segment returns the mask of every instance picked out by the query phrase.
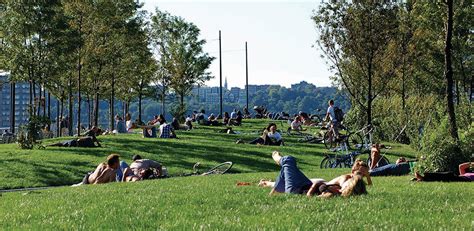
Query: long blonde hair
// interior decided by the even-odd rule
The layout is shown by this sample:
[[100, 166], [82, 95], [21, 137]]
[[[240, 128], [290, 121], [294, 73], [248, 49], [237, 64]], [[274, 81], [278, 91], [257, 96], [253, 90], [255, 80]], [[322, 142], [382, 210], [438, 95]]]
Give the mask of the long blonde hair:
[[346, 187], [343, 187], [345, 188], [341, 190], [341, 196], [346, 197], [353, 195], [361, 195], [369, 193], [367, 192], [365, 183], [362, 178], [364, 177], [360, 171], [356, 171], [351, 179], [348, 180]]

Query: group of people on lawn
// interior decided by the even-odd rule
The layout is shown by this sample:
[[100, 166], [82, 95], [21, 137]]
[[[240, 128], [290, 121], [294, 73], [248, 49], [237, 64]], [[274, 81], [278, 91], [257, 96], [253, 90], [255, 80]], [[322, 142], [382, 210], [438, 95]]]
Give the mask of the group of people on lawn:
[[[381, 145], [376, 144], [372, 147], [370, 156], [371, 160], [370, 166], [360, 160], [355, 161], [350, 173], [339, 176], [329, 181], [319, 178], [309, 179], [298, 169], [295, 158], [291, 156], [282, 156], [276, 151], [272, 153], [272, 158], [281, 168], [280, 172], [275, 181], [261, 180], [259, 186], [272, 188], [270, 194], [283, 193], [304, 194], [308, 196], [318, 196], [322, 197], [359, 195], [367, 193], [366, 184], [362, 178], [367, 178], [367, 186], [372, 184], [371, 176], [397, 176], [410, 174], [414, 165], [401, 156], [394, 164], [389, 164], [382, 166], [377, 166], [381, 158], [380, 151]], [[164, 176], [161, 164], [153, 160], [145, 159], [138, 155], [133, 156], [131, 165], [127, 165], [124, 161], [120, 161], [117, 154], [108, 155], [106, 162], [102, 163], [92, 172], [87, 174], [80, 184], [95, 184], [112, 182], [116, 181], [131, 182], [148, 179], [152, 176]], [[158, 115], [145, 126], [126, 124], [127, 129], [132, 128], [142, 128], [144, 137], [156, 137], [156, 127], [159, 126], [159, 138], [176, 138], [175, 129], [192, 129], [192, 122], [197, 122], [202, 125], [219, 125], [216, 117], [212, 113], [208, 118], [203, 110], [199, 113], [194, 113], [186, 118], [185, 126], [181, 126], [175, 118], [171, 124], [167, 124], [163, 115]], [[459, 166], [459, 175], [451, 173], [427, 173], [423, 176], [415, 172], [416, 180], [421, 181], [474, 181], [474, 174], [467, 171], [470, 166], [467, 162]], [[83, 137], [51, 145], [52, 146], [83, 147], [101, 147], [96, 137], [101, 131], [96, 127], [92, 127]], [[261, 136], [250, 142], [250, 144], [267, 145], [284, 145], [282, 137], [278, 131], [276, 123], [270, 123], [264, 130]], [[242, 118], [240, 111], [234, 110], [230, 115], [226, 112], [223, 119], [225, 125], [240, 125]], [[302, 131], [302, 125], [310, 120], [307, 114], [300, 112], [291, 123], [291, 130]], [[336, 137], [338, 124], [334, 111], [334, 103], [331, 99], [326, 115], [330, 122], [330, 126], [334, 129]], [[126, 115], [127, 121], [131, 121], [129, 115]], [[122, 129], [117, 123], [117, 129]], [[118, 123], [122, 120], [117, 118]]]
[[129, 166], [125, 161], [120, 161], [120, 156], [116, 154], [109, 155], [104, 163], [100, 163], [93, 172], [87, 173], [79, 184], [73, 186], [78, 186], [84, 184], [98, 184], [114, 182], [133, 182], [152, 178], [153, 177], [163, 177], [167, 176], [167, 170], [159, 162], [148, 159], [144, 159], [139, 155], [134, 155], [132, 158], [132, 162]]

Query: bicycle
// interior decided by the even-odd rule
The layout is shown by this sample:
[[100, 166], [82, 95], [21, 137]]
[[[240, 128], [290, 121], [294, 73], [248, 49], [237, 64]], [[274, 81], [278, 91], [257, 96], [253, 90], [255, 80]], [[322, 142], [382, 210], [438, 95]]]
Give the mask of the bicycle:
[[348, 143], [349, 148], [351, 148], [364, 152], [370, 151], [371, 148], [373, 143], [372, 136], [372, 135], [375, 131], [375, 127], [372, 125], [366, 125], [361, 129], [354, 132], [349, 132], [348, 138]]
[[340, 124], [338, 129], [339, 129], [338, 135], [336, 138], [336, 134], [334, 128], [330, 126], [322, 126], [321, 129], [320, 133], [322, 133], [323, 138], [323, 142], [326, 148], [330, 150], [333, 149], [346, 145], [349, 146], [349, 143], [347, 142], [349, 135], [346, 134], [350, 134], [349, 133], [347, 128], [341, 124]]
[[342, 167], [348, 168], [352, 167], [355, 161], [357, 156], [363, 154], [357, 151], [354, 151], [347, 154], [342, 155], [334, 154], [326, 154], [325, 158], [321, 161], [320, 166], [321, 170], [323, 168], [344, 168]]
[[186, 173], [179, 176], [198, 176], [196, 175], [203, 176], [217, 174], [223, 174], [227, 172], [232, 168], [233, 164], [233, 162], [228, 161], [219, 164], [202, 173], [198, 170], [199, 165], [200, 167], [200, 162], [197, 162], [197, 163], [193, 165], [193, 172], [191, 173]]
[[[354, 151], [346, 154], [340, 155], [336, 154], [338, 153], [332, 154], [326, 154], [325, 158], [321, 161], [320, 166], [321, 170], [323, 168], [351, 168], [358, 156], [359, 156], [363, 154], [366, 154], [359, 151]], [[377, 162], [376, 167], [380, 167], [386, 165], [390, 163], [388, 159], [388, 158], [385, 157], [385, 154], [382, 154], [380, 158]], [[367, 165], [370, 166], [372, 161], [370, 156], [369, 156], [366, 161]], [[347, 153], [347, 148], [346, 151]]]

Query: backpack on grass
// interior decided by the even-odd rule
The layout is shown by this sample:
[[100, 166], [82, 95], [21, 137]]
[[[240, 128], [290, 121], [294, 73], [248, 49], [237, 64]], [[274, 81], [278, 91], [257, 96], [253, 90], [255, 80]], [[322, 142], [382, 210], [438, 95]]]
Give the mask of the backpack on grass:
[[344, 112], [339, 107], [335, 107], [334, 110], [335, 115], [336, 119], [338, 122], [342, 122], [344, 118]]

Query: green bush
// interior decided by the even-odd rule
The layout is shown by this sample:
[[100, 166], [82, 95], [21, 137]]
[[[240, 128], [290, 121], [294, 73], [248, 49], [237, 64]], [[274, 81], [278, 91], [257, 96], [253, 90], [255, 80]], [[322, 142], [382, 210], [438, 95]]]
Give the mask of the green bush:
[[423, 148], [420, 152], [420, 161], [418, 165], [418, 171], [423, 172], [453, 171], [453, 172], [457, 173], [459, 164], [465, 162], [469, 161], [472, 150], [472, 139], [474, 135], [471, 132], [461, 136], [461, 140], [457, 143], [450, 135], [447, 117], [445, 117], [438, 126], [433, 126], [425, 130], [425, 134], [422, 141], [422, 146]]
[[50, 118], [39, 116], [31, 116], [28, 123], [25, 125], [21, 126], [17, 135], [17, 142], [20, 148], [23, 149], [33, 149], [34, 145], [39, 145], [42, 143], [39, 141], [40, 137], [40, 130], [45, 126], [51, 123], [49, 119]]

